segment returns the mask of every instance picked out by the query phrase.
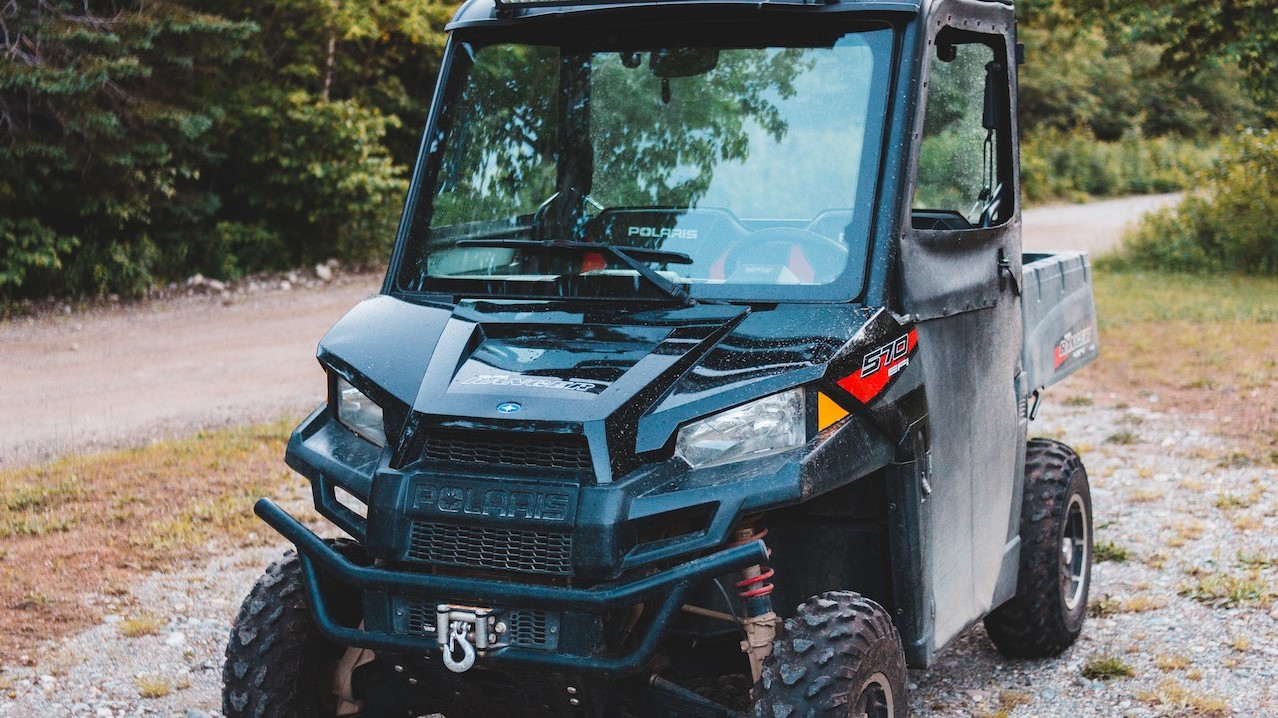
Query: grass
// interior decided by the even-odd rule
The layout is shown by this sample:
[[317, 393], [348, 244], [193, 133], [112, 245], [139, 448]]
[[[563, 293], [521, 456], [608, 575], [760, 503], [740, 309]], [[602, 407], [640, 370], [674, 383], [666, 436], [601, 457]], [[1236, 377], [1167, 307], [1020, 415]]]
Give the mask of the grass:
[[1156, 657], [1154, 662], [1156, 667], [1165, 672], [1169, 672], [1179, 670], [1183, 670], [1192, 666], [1192, 660], [1183, 654], [1164, 654]]
[[121, 622], [118, 629], [121, 635], [127, 638], [136, 638], [144, 636], [157, 635], [164, 624], [163, 620], [152, 614], [144, 612]]
[[1096, 272], [1095, 290], [1101, 328], [1118, 328], [1150, 322], [1186, 322], [1198, 324], [1238, 322], [1268, 324], [1278, 323], [1278, 279], [1257, 277], [1188, 275], [1154, 272], [1121, 272], [1098, 268]]
[[1166, 607], [1168, 602], [1167, 598], [1163, 596], [1154, 596], [1143, 594], [1124, 599], [1121, 603], [1118, 610], [1123, 613], [1143, 613], [1162, 609]]
[[1087, 658], [1080, 670], [1081, 674], [1087, 679], [1105, 681], [1135, 676], [1135, 672], [1132, 666], [1119, 657], [1111, 654], [1094, 654]]
[[146, 699], [162, 698], [171, 694], [176, 690], [181, 690], [190, 687], [189, 678], [181, 677], [175, 679], [159, 676], [144, 675], [137, 678], [136, 683], [138, 689], [139, 697]]
[[1140, 440], [1138, 436], [1132, 429], [1124, 428], [1109, 434], [1105, 439], [1106, 443], [1122, 445], [1131, 445], [1136, 443]]
[[1098, 562], [1106, 562], [1125, 563], [1131, 559], [1132, 555], [1131, 551], [1125, 547], [1107, 539], [1098, 539], [1093, 546], [1093, 559]]
[[1238, 572], [1224, 571], [1211, 571], [1196, 567], [1186, 572], [1191, 581], [1178, 588], [1180, 595], [1218, 607], [1228, 608], [1237, 607], [1250, 607], [1271, 608], [1278, 597], [1278, 587], [1258, 569], [1244, 569]]
[[1012, 711], [1019, 707], [1030, 705], [1033, 701], [1032, 695], [1024, 692], [1008, 689], [1004, 689], [999, 692], [997, 703], [992, 712], [980, 712], [976, 714], [978, 718], [1008, 718]]
[[1227, 492], [1223, 492], [1217, 496], [1214, 505], [1217, 509], [1228, 511], [1234, 509], [1249, 508], [1262, 498], [1258, 490], [1246, 496], [1241, 496]]
[[98, 623], [100, 616], [84, 607], [83, 597], [107, 594], [131, 581], [139, 571], [155, 571], [210, 555], [217, 545], [252, 545], [273, 539], [250, 510], [257, 497], [286, 495], [302, 487], [302, 480], [290, 472], [282, 461], [286, 439], [295, 422], [290, 419], [263, 425], [211, 432], [139, 448], [72, 457], [42, 465], [0, 471], [0, 537], [4, 542], [4, 558], [0, 563], [0, 661], [10, 660], [41, 641]]
[[1136, 695], [1137, 699], [1152, 706], [1163, 708], [1163, 715], [1190, 715], [1205, 718], [1222, 718], [1233, 714], [1227, 701], [1215, 695], [1198, 693], [1171, 678], [1160, 681], [1157, 690], [1140, 691]]
[[[1139, 403], [1152, 404], [1156, 396], [1159, 410], [1176, 407], [1195, 414], [1212, 407], [1220, 424], [1209, 429], [1244, 441], [1244, 445], [1226, 459], [1233, 465], [1269, 465], [1278, 454], [1278, 329], [1278, 278], [1185, 275], [1151, 272], [1123, 272], [1106, 269], [1100, 261], [1093, 280], [1101, 337], [1101, 359], [1078, 376], [1085, 388], [1073, 387], [1076, 393], [1095, 395], [1110, 392], [1144, 399]], [[1130, 426], [1118, 427], [1106, 441], [1124, 446], [1139, 439]]]

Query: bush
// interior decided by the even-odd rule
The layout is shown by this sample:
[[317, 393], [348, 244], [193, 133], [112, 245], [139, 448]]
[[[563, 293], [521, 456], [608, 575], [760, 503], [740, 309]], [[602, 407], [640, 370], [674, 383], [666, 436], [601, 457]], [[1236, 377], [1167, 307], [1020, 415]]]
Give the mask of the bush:
[[400, 118], [424, 116], [451, 4], [408, 0], [311, 2], [214, 0], [45, 0], [38, 3], [0, 3], [0, 156], [0, 304], [45, 296], [139, 295], [156, 285], [198, 273], [223, 278], [337, 258], [356, 264], [383, 259], [389, 255], [420, 128]]
[[1023, 138], [1021, 163], [1023, 195], [1029, 203], [1057, 200], [1082, 201], [1094, 197], [1107, 197], [1180, 191], [1191, 186], [1196, 174], [1210, 165], [1217, 151], [1214, 147], [1174, 136], [1147, 138], [1130, 132], [1117, 142], [1100, 142], [1087, 130], [1070, 131], [1043, 130]]
[[1139, 267], [1198, 273], [1232, 272], [1246, 274], [1278, 276], [1278, 132], [1248, 130], [1223, 142], [1220, 159], [1200, 174], [1196, 183], [1201, 190], [1188, 196], [1176, 207], [1149, 215], [1143, 223], [1125, 237], [1119, 255], [1107, 261], [1112, 268]]

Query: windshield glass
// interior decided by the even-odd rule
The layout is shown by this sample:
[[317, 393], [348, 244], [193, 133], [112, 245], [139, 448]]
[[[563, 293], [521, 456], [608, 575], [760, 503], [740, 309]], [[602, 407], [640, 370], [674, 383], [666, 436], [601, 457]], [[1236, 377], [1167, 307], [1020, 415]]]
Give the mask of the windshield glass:
[[[825, 21], [818, 35], [781, 26], [754, 32], [637, 31], [590, 46], [575, 45], [455, 42], [437, 124], [428, 141], [395, 277], [398, 291], [477, 296], [691, 297], [735, 300], [848, 299], [861, 293], [892, 46], [890, 29], [831, 29]], [[733, 37], [735, 46], [696, 44], [704, 36]]]

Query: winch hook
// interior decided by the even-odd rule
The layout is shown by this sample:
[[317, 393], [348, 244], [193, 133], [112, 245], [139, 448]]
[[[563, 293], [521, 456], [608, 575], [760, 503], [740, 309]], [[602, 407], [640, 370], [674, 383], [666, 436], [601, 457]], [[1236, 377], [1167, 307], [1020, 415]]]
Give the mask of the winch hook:
[[[452, 672], [461, 673], [468, 671], [476, 662], [476, 650], [467, 637], [467, 628], [469, 624], [464, 621], [453, 621], [450, 625], [448, 640], [441, 648], [442, 658], [445, 667]], [[456, 657], [459, 650], [460, 658]]]

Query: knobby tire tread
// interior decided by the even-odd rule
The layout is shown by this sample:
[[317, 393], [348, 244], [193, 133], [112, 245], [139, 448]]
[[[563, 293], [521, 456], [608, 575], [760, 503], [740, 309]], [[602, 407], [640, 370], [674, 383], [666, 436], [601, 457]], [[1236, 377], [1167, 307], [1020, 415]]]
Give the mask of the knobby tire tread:
[[[1022, 542], [1017, 590], [1013, 598], [987, 615], [984, 622], [987, 633], [997, 648], [1008, 656], [1022, 658], [1043, 658], [1056, 656], [1072, 645], [1080, 633], [1086, 613], [1087, 593], [1085, 588], [1079, 606], [1072, 614], [1066, 610], [1061, 593], [1059, 559], [1059, 540], [1076, 474], [1082, 476], [1082, 491], [1087, 492], [1086, 473], [1080, 458], [1070, 447], [1054, 440], [1035, 438], [1027, 441], [1024, 492], [1020, 533]], [[1085, 496], [1088, 513], [1087, 520], [1090, 526], [1090, 498]]]
[[887, 612], [876, 603], [853, 592], [835, 591], [808, 599], [785, 624], [774, 643], [773, 653], [764, 663], [762, 676], [754, 688], [753, 717], [758, 718], [806, 718], [820, 716], [849, 716], [860, 683], [870, 675], [882, 670], [892, 688], [897, 718], [904, 718], [908, 712], [905, 697], [906, 671], [899, 635]]
[[[327, 644], [315, 627], [308, 601], [308, 591], [300, 559], [295, 551], [289, 551], [268, 567], [243, 602], [232, 627], [226, 648], [223, 672], [223, 715], [227, 718], [306, 718], [323, 715], [313, 701], [299, 694], [299, 679], [314, 659], [313, 652]], [[360, 549], [353, 541], [334, 541], [334, 548], [345, 554], [355, 554]]]

